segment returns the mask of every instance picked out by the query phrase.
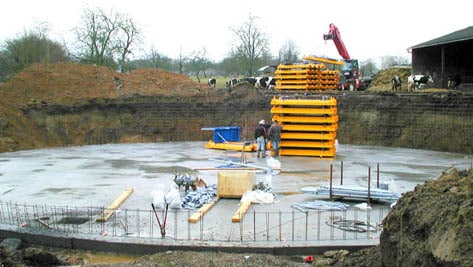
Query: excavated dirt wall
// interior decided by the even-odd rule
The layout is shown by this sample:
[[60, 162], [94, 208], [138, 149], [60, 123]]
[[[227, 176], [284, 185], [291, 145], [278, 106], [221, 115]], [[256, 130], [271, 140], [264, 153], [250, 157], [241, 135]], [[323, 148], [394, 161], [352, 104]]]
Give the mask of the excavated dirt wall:
[[473, 95], [462, 94], [453, 92], [422, 93], [416, 92], [409, 94], [380, 93], [339, 95], [338, 100], [339, 123], [338, 138], [340, 143], [351, 144], [377, 145], [399, 147], [405, 147], [472, 154], [473, 114]]
[[[23, 110], [24, 117], [35, 125], [36, 136], [41, 136], [33, 146], [59, 146], [128, 142], [183, 141], [205, 141], [212, 138], [212, 131], [201, 131], [201, 127], [240, 126], [242, 139], [251, 140], [256, 123], [261, 119], [270, 120], [270, 102], [271, 96], [252, 91], [250, 87], [242, 87], [229, 93], [224, 91], [220, 92], [224, 97], [214, 100], [209, 96], [177, 97], [151, 96], [145, 97], [139, 96], [102, 101], [94, 100], [75, 106], [51, 105], [28, 107]], [[419, 148], [424, 149], [472, 154], [473, 108], [473, 96], [448, 92], [446, 93], [416, 93], [412, 94], [368, 93], [337, 94], [339, 119], [338, 139], [340, 143]]]

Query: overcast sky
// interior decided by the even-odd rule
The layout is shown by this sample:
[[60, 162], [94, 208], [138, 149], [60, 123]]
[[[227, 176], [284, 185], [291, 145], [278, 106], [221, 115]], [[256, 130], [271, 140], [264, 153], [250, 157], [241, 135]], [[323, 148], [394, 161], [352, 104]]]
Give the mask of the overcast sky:
[[271, 45], [271, 52], [274, 56], [288, 39], [293, 41], [299, 49], [301, 56], [311, 54], [341, 59], [332, 41], [323, 41], [323, 34], [328, 32], [329, 24], [333, 23], [339, 28], [343, 40], [352, 58], [361, 60], [372, 59], [377, 61], [383, 56], [399, 56], [411, 58], [406, 48], [473, 25], [473, 21], [469, 2], [460, 0], [436, 1], [399, 0], [395, 1], [365, 0], [352, 1], [338, 0], [265, 1], [245, 0], [226, 1], [222, 0], [169, 0], [165, 1], [123, 0], [41, 0], [7, 0], [2, 3], [2, 11], [0, 17], [0, 41], [11, 39], [43, 22], [48, 22], [50, 39], [73, 41], [72, 29], [80, 25], [84, 9], [100, 8], [106, 12], [113, 11], [128, 14], [142, 30], [144, 38], [143, 48], [147, 53], [153, 47], [161, 54], [177, 59], [181, 51], [183, 55], [206, 48], [208, 57], [212, 60], [219, 61], [229, 54], [233, 42], [237, 41], [233, 35], [231, 29], [243, 25], [251, 15], [257, 17], [256, 23], [267, 36]]

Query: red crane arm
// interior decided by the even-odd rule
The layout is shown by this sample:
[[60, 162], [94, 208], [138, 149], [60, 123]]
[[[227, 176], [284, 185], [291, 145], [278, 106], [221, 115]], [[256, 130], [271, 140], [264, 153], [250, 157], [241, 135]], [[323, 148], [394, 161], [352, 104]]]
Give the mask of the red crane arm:
[[338, 51], [338, 52], [342, 58], [346, 60], [350, 60], [351, 59], [349, 54], [341, 38], [340, 32], [339, 31], [337, 27], [332, 23], [329, 26], [329, 30], [328, 34], [324, 34], [324, 40], [333, 40], [334, 43]]

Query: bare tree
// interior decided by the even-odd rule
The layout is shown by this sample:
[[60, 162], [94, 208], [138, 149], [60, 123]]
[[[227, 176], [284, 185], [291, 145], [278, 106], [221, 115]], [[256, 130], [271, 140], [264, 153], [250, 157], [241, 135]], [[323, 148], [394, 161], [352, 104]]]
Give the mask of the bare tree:
[[204, 72], [204, 77], [206, 76], [205, 74], [205, 70], [209, 68], [211, 64], [210, 60], [206, 57], [206, 50], [207, 49], [203, 48], [201, 50], [192, 52], [187, 61], [190, 67], [190, 69], [195, 75], [198, 82], [199, 84], [200, 82], [200, 72]]
[[233, 33], [237, 36], [238, 40], [235, 47], [233, 47], [232, 52], [233, 56], [241, 61], [248, 74], [249, 75], [253, 75], [257, 64], [265, 55], [269, 54], [268, 42], [269, 42], [265, 34], [260, 30], [256, 24], [257, 17], [250, 15], [248, 21], [244, 22], [240, 27], [232, 29]]
[[291, 40], [287, 40], [279, 51], [279, 62], [291, 63], [296, 62], [299, 58], [299, 51], [295, 43]]
[[117, 46], [116, 48], [119, 55], [119, 59], [120, 71], [124, 72], [125, 68], [125, 62], [128, 54], [132, 54], [132, 46], [141, 41], [140, 31], [137, 27], [133, 22], [132, 19], [127, 17], [123, 15], [119, 23], [118, 27], [120, 30], [118, 34], [116, 42]]
[[147, 61], [149, 62], [149, 66], [152, 68], [159, 68], [160, 66], [160, 57], [161, 57], [157, 50], [153, 47], [149, 53], [146, 57], [147, 57]]
[[182, 52], [182, 50], [180, 50], [179, 58], [176, 61], [176, 63], [178, 67], [178, 72], [181, 74], [185, 73], [184, 72], [184, 65], [186, 61], [187, 60], [183, 57]]
[[127, 56], [131, 53], [131, 48], [140, 38], [140, 32], [132, 20], [123, 14], [112, 11], [108, 16], [103, 10], [99, 9], [92, 10], [86, 9], [83, 14], [81, 27], [76, 28], [76, 37], [79, 44], [80, 54], [79, 56], [83, 61], [99, 65], [105, 65], [110, 67], [116, 64], [113, 58], [117, 57], [122, 69]]

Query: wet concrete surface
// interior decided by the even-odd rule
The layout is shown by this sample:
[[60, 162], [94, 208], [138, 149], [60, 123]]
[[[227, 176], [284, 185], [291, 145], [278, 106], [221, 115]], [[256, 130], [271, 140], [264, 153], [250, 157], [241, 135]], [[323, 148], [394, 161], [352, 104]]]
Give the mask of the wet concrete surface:
[[[244, 241], [246, 247], [285, 247], [290, 240], [291, 246], [314, 247], [336, 246], [341, 247], [375, 245], [379, 240], [380, 231], [359, 233], [347, 232], [327, 226], [327, 222], [339, 219], [360, 220], [378, 226], [389, 211], [389, 203], [373, 203], [371, 212], [359, 211], [353, 206], [363, 201], [345, 201], [352, 206], [345, 212], [304, 213], [292, 208], [293, 204], [317, 200], [316, 195], [300, 193], [302, 187], [328, 185], [331, 166], [334, 185], [340, 182], [343, 161], [343, 184], [367, 186], [368, 170], [374, 184], [378, 175], [377, 167], [379, 163], [379, 176], [381, 182], [391, 181], [391, 188], [401, 193], [411, 190], [418, 184], [437, 178], [442, 171], [453, 166], [462, 169], [471, 168], [473, 157], [465, 155], [421, 150], [397, 148], [339, 145], [336, 159], [323, 159], [307, 157], [278, 157], [282, 170], [270, 178], [276, 202], [269, 204], [253, 204], [240, 224], [230, 220], [239, 207], [239, 199], [221, 199], [207, 212], [199, 223], [188, 223], [187, 220], [194, 211], [182, 209], [171, 211], [166, 237], [155, 244], [177, 245], [176, 243], [196, 246], [196, 240], [201, 240], [207, 245], [240, 247]], [[159, 238], [159, 233], [150, 206], [153, 191], [172, 186], [175, 172], [188, 172], [204, 179], [208, 185], [217, 184], [218, 167], [226, 165], [229, 160], [240, 161], [242, 152], [204, 149], [205, 142], [179, 142], [171, 143], [123, 144], [32, 150], [0, 154], [0, 202], [60, 207], [107, 208], [126, 188], [133, 188], [134, 192], [122, 205], [114, 218], [105, 224], [97, 223], [92, 219], [76, 228], [52, 222], [47, 222], [66, 232], [74, 232], [72, 236], [79, 237], [79, 232], [93, 234], [95, 238], [105, 233], [112, 234], [107, 239], [115, 237], [126, 246], [121, 249], [127, 250], [132, 237], [136, 237], [135, 243], [146, 243], [150, 237]], [[267, 159], [256, 158], [256, 153], [245, 153], [248, 165], [262, 167], [256, 174], [256, 182], [267, 182]], [[87, 249], [100, 250], [104, 247], [93, 242]], [[32, 232], [37, 234], [39, 229], [51, 233], [39, 224]], [[54, 209], [53, 218], [59, 219], [55, 212], [64, 208]], [[11, 204], [7, 204], [5, 211], [12, 211]], [[127, 228], [122, 230], [122, 221], [126, 221]], [[16, 217], [15, 213], [8, 212], [4, 215]], [[33, 207], [35, 213], [40, 208]]]
[[[216, 184], [218, 171], [212, 169], [226, 164], [214, 159], [239, 160], [241, 152], [204, 149], [204, 142], [179, 142], [173, 143], [121, 144], [31, 150], [0, 154], [0, 200], [30, 204], [51, 204], [61, 206], [106, 207], [127, 188], [133, 188], [134, 192], [121, 208], [134, 209], [149, 209], [152, 198], [152, 191], [158, 188], [168, 187], [172, 184], [175, 172], [188, 172], [197, 175], [205, 180], [207, 184]], [[272, 177], [272, 187], [278, 202], [276, 210], [291, 210], [290, 204], [316, 199], [314, 195], [300, 193], [300, 187], [327, 185], [330, 177], [330, 165], [334, 166], [332, 176], [335, 182], [339, 184], [343, 160], [343, 183], [347, 185], [359, 185], [366, 186], [369, 172], [372, 181], [376, 181], [378, 163], [380, 181], [391, 181], [391, 189], [402, 193], [411, 190], [418, 184], [436, 178], [444, 170], [452, 166], [462, 169], [469, 168], [473, 161], [471, 157], [466, 155], [413, 149], [340, 145], [335, 159], [330, 160], [307, 157], [279, 157], [282, 169], [280, 173]], [[256, 153], [246, 153], [247, 164], [267, 167], [266, 159], [256, 158]], [[257, 182], [265, 180], [265, 172], [257, 172]], [[238, 199], [228, 201], [238, 204]], [[222, 201], [219, 205], [224, 206], [226, 202]], [[265, 205], [264, 209], [271, 208]]]

